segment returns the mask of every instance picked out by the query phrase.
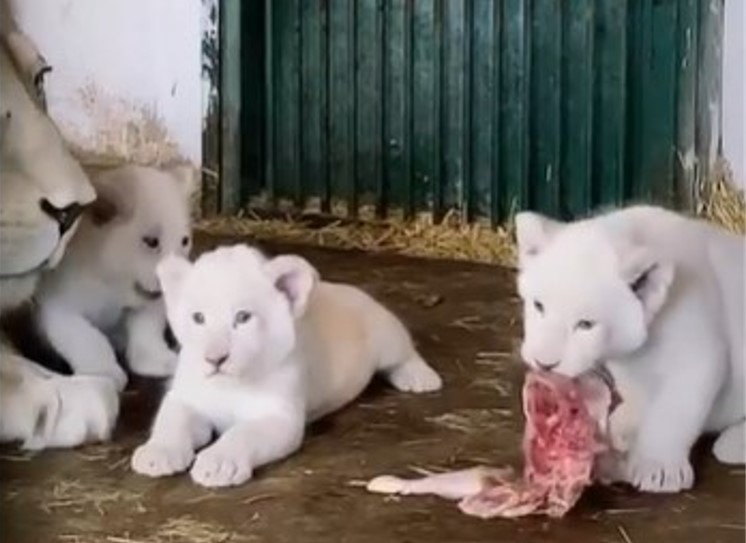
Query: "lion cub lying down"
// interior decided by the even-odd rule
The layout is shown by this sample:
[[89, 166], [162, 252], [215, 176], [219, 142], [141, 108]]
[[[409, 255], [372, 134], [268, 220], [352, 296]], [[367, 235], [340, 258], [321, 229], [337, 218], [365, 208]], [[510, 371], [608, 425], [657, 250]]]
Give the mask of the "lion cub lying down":
[[[351, 286], [320, 281], [316, 270], [303, 258], [287, 255], [268, 259], [257, 250], [238, 244], [204, 254], [193, 264], [178, 256], [164, 258], [157, 271], [165, 299], [168, 319], [181, 348], [172, 386], [162, 401], [149, 440], [135, 451], [131, 465], [136, 472], [156, 478], [188, 470], [196, 483], [213, 487], [241, 484], [250, 478], [255, 468], [290, 455], [300, 447], [306, 423], [339, 409], [360, 394], [377, 371], [383, 372], [398, 390], [417, 392], [439, 390], [442, 378], [419, 356], [405, 327], [392, 313], [360, 290]], [[202, 450], [216, 433], [218, 440]]]

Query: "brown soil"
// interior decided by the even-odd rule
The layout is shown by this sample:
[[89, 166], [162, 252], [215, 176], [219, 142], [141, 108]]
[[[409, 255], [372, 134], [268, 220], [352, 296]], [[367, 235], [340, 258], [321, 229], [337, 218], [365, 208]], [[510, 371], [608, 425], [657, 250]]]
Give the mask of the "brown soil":
[[[514, 290], [514, 274], [509, 270], [492, 266], [303, 248], [289, 248], [309, 258], [327, 278], [361, 285], [398, 313], [411, 328], [424, 355], [446, 378], [443, 392], [421, 396], [400, 394], [377, 382], [354, 405], [312, 427], [302, 450], [291, 458], [257, 471], [254, 480], [237, 489], [210, 491], [194, 485], [186, 475], [154, 481], [131, 473], [128, 455], [145, 439], [161, 387], [154, 381], [137, 380], [126, 393], [123, 416], [112, 443], [65, 451], [47, 451], [32, 457], [7, 446], [0, 450], [0, 537], [9, 543], [88, 542], [129, 543], [310, 542], [342, 541], [352, 543], [383, 542], [619, 542], [742, 542], [744, 538], [744, 469], [721, 466], [712, 459], [706, 442], [697, 457], [698, 486], [692, 491], [673, 496], [640, 495], [626, 488], [594, 488], [565, 519], [480, 520], [462, 515], [452, 503], [434, 498], [387, 498], [367, 493], [355, 484], [382, 473], [413, 474], [419, 469], [452, 469], [480, 463], [501, 464], [517, 462], [522, 426], [518, 397], [523, 371], [514, 354], [520, 335], [519, 308]], [[227, 240], [211, 238], [200, 240], [202, 249]]]

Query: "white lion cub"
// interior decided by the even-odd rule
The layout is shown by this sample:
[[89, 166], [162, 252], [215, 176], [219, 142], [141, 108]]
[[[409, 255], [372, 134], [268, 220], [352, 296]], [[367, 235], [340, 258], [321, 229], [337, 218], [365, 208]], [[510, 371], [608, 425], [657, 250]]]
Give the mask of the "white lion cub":
[[524, 360], [532, 366], [574, 377], [603, 363], [615, 379], [624, 403], [610, 417], [611, 433], [629, 432], [629, 453], [620, 477], [644, 491], [673, 492], [692, 487], [694, 476], [689, 458], [692, 445], [704, 432], [720, 432], [713, 454], [724, 463], [745, 462], [744, 347], [744, 238], [699, 221], [656, 207], [636, 206], [568, 224], [559, 223], [533, 213], [519, 213], [516, 218], [520, 262], [519, 291], [524, 303], [524, 339], [521, 352]]
[[166, 323], [165, 310], [156, 274], [156, 265], [165, 254], [187, 255], [191, 247], [190, 198], [196, 183], [187, 166], [162, 169], [129, 165], [100, 173], [91, 177], [97, 192], [97, 200], [84, 215], [80, 227], [59, 267], [43, 279], [38, 294], [40, 326], [51, 345], [68, 363], [76, 374], [109, 377], [121, 391], [126, 385], [127, 377], [117, 360], [114, 346], [124, 349], [131, 371], [142, 375], [165, 376], [172, 374], [178, 356], [168, 348], [163, 336]]
[[[361, 393], [377, 370], [383, 372], [398, 390], [417, 392], [433, 391], [441, 388], [441, 378], [417, 353], [407, 330], [393, 314], [360, 290], [351, 286], [320, 281], [314, 268], [302, 258], [288, 255], [267, 259], [258, 251], [241, 244], [205, 253], [193, 264], [179, 257], [167, 257], [158, 267], [170, 324], [182, 348], [172, 385], [159, 408], [149, 440], [134, 452], [131, 465], [136, 472], [157, 478], [191, 469], [191, 478], [199, 484], [212, 487], [238, 485], [249, 479], [255, 468], [290, 455], [300, 447], [306, 423], [342, 407]], [[214, 432], [219, 436], [215, 442], [195, 454], [210, 441]]]

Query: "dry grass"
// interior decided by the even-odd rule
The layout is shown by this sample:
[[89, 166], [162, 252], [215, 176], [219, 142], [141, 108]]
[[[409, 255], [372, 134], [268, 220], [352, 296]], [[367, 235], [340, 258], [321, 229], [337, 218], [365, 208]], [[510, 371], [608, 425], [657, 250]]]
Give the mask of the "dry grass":
[[502, 424], [512, 416], [513, 412], [509, 409], [492, 408], [486, 409], [469, 408], [467, 409], [458, 409], [451, 412], [432, 417], [426, 417], [427, 421], [439, 427], [468, 434], [489, 431], [499, 428]]
[[110, 543], [233, 543], [248, 542], [255, 538], [228, 530], [218, 524], [200, 521], [187, 515], [166, 520], [155, 532], [145, 536], [135, 536], [127, 532], [118, 535], [66, 534], [59, 535], [58, 540], [70, 543], [99, 543], [103, 542]]
[[256, 540], [256, 537], [230, 530], [219, 524], [197, 520], [191, 516], [186, 515], [169, 519], [161, 523], [155, 531], [146, 535], [134, 535], [128, 532], [116, 534], [69, 533], [59, 535], [58, 540], [70, 543], [163, 543], [241, 543]]
[[512, 265], [515, 260], [515, 248], [512, 232], [509, 228], [492, 228], [484, 223], [465, 224], [455, 212], [451, 212], [437, 225], [431, 216], [424, 214], [409, 222], [396, 220], [351, 222], [340, 220], [318, 228], [310, 227], [310, 221], [302, 218], [264, 219], [255, 216], [207, 219], [197, 225], [198, 229], [211, 234], [234, 235], [246, 235], [258, 240], [269, 240], [308, 244], [343, 249], [355, 249], [377, 252], [384, 251], [410, 256], [440, 258]]
[[703, 187], [702, 194], [702, 203], [698, 211], [701, 216], [705, 217], [731, 231], [741, 234], [746, 233], [746, 200], [743, 192], [735, 188], [731, 172], [727, 165], [721, 161], [716, 166], [714, 174], [710, 183]]
[[[205, 219], [197, 224], [197, 229], [207, 233], [222, 235], [244, 235], [256, 240], [307, 244], [342, 249], [355, 249], [374, 252], [389, 252], [410, 256], [451, 259], [514, 266], [516, 255], [512, 220], [502, 227], [494, 228], [482, 221], [467, 225], [456, 210], [449, 212], [442, 221], [435, 223], [431, 215], [423, 214], [410, 222], [397, 219], [375, 220], [370, 210], [365, 209], [360, 212], [360, 221], [338, 220], [319, 227], [315, 216], [293, 216], [289, 213], [283, 218], [264, 219], [254, 215]], [[738, 233], [746, 232], [746, 206], [743, 193], [733, 187], [727, 165], [718, 163], [710, 182], [703, 185], [701, 192], [702, 198], [697, 214]]]
[[224, 543], [236, 541], [246, 541], [247, 537], [241, 535], [236, 532], [227, 530], [223, 527], [217, 524], [200, 521], [188, 516], [173, 518], [166, 521], [148, 541], [155, 543]]
[[617, 529], [624, 543], [633, 543], [633, 542], [625, 528], [621, 525], [617, 525]]
[[123, 505], [127, 505], [142, 513], [145, 509], [142, 504], [143, 494], [134, 492], [120, 488], [115, 488], [113, 483], [109, 482], [99, 485], [86, 484], [78, 480], [59, 480], [46, 490], [39, 503], [39, 507], [48, 514], [61, 510], [68, 510], [75, 513], [80, 513], [94, 510], [101, 516], [117, 511], [121, 511]]

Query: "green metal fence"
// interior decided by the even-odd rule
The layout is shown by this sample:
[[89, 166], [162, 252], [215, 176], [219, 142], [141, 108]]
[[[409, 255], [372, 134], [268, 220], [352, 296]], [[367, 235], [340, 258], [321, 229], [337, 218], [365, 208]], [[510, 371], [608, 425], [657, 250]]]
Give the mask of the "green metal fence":
[[679, 207], [690, 204], [696, 180], [709, 162], [718, 139], [722, 0], [279, 0], [253, 1], [223, 0], [221, 17], [223, 144], [222, 210], [229, 211], [251, 204], [268, 209], [283, 204], [302, 209], [311, 203], [325, 213], [355, 213], [366, 205], [382, 217], [400, 211], [409, 216], [425, 210], [439, 216], [454, 208], [470, 219], [486, 218], [499, 223], [515, 208], [531, 208], [570, 218], [601, 205], [643, 198]]

